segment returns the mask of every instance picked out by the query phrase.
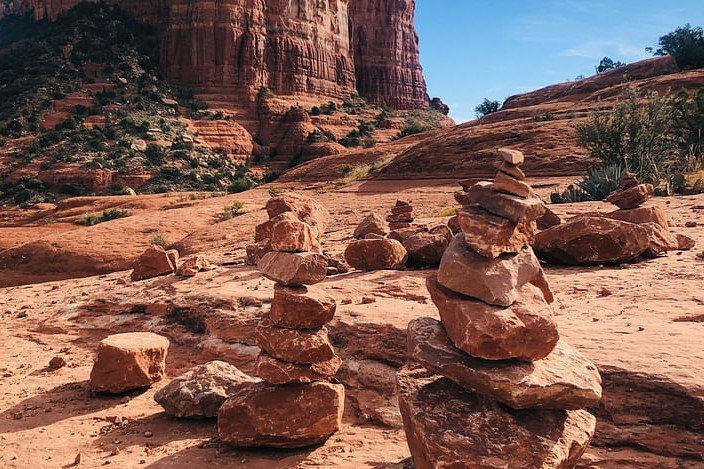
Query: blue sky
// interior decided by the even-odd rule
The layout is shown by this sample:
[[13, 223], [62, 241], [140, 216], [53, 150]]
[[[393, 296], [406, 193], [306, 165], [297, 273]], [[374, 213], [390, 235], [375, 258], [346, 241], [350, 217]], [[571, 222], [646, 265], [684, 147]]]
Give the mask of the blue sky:
[[659, 37], [686, 23], [696, 26], [704, 26], [704, 0], [447, 0], [416, 0], [416, 29], [420, 38], [421, 58], [430, 96], [440, 96], [451, 108], [451, 116], [459, 122], [474, 119], [474, 107], [485, 98], [502, 101], [509, 96], [575, 78], [580, 75], [594, 75], [594, 68], [604, 56], [627, 63], [650, 57], [643, 48], [656, 45]]

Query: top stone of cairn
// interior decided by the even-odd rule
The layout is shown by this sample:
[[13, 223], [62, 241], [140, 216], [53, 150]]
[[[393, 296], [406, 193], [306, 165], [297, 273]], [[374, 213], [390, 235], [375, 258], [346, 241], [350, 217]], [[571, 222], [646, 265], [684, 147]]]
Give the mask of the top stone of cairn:
[[501, 157], [505, 162], [515, 166], [521, 165], [524, 161], [524, 157], [523, 153], [517, 150], [506, 148], [501, 148], [497, 151]]

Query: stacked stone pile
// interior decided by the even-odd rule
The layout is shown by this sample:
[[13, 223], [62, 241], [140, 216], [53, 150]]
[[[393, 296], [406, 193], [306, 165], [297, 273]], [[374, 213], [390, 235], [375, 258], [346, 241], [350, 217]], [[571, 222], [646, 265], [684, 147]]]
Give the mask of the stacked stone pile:
[[289, 211], [274, 215], [270, 221], [268, 244], [272, 250], [259, 259], [258, 268], [264, 276], [276, 282], [271, 310], [256, 328], [257, 342], [262, 350], [255, 364], [256, 375], [264, 381], [237, 389], [218, 411], [218, 430], [222, 441], [239, 446], [260, 446], [286, 448], [303, 447], [322, 443], [340, 428], [344, 404], [344, 386], [327, 382], [340, 368], [341, 360], [334, 351], [325, 325], [333, 319], [336, 308], [336, 301], [323, 291], [311, 286], [324, 280], [329, 262], [325, 256], [312, 250], [319, 250], [318, 235], [324, 228], [324, 222], [310, 224], [297, 214]]
[[413, 213], [413, 207], [409, 201], [397, 200], [395, 206], [391, 208], [390, 214], [385, 218], [388, 223], [391, 230], [395, 230], [410, 227], [414, 220]]
[[463, 206], [458, 215], [462, 232], [454, 237], [443, 257], [437, 274], [427, 277], [427, 287], [442, 319], [420, 318], [409, 323], [407, 340], [410, 363], [399, 371], [397, 378], [399, 402], [408, 442], [416, 469], [443, 467], [472, 468], [567, 468], [575, 465], [587, 447], [595, 430], [595, 418], [583, 409], [597, 403], [601, 396], [601, 379], [596, 367], [584, 356], [560, 339], [550, 304], [553, 297], [541, 267], [530, 246], [536, 231], [535, 220], [543, 214], [542, 205], [525, 182], [520, 167], [524, 157], [518, 151], [502, 150], [503, 163], [494, 182], [480, 182], [460, 195]]

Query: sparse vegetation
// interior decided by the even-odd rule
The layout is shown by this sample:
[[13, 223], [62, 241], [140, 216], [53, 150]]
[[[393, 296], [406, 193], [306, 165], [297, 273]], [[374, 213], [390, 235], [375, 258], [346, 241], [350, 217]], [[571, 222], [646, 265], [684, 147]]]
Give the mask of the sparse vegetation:
[[235, 201], [228, 205], [224, 206], [222, 211], [220, 215], [220, 221], [226, 221], [241, 215], [244, 213], [244, 203], [240, 201]]
[[268, 189], [268, 194], [272, 197], [277, 197], [281, 195], [285, 192], [284, 189], [275, 186]]
[[165, 237], [163, 234], [159, 233], [152, 237], [150, 241], [152, 245], [158, 246], [163, 248], [164, 250], [168, 249], [171, 244]]
[[451, 217], [457, 215], [458, 211], [459, 210], [455, 207], [446, 207], [439, 211], [436, 216], [439, 217]]
[[569, 185], [565, 190], [561, 191], [557, 190], [551, 193], [551, 203], [571, 203], [575, 202], [603, 200], [619, 186], [624, 170], [620, 164], [613, 164], [594, 169], [576, 185]]
[[483, 102], [475, 107], [475, 113], [478, 118], [484, 117], [485, 116], [496, 112], [500, 109], [501, 105], [498, 101], [494, 100], [490, 100], [486, 98], [484, 98]]
[[122, 209], [114, 208], [114, 209], [105, 210], [101, 214], [91, 213], [85, 215], [80, 219], [76, 221], [76, 224], [87, 226], [93, 226], [102, 223], [130, 216], [130, 212], [126, 210]]
[[673, 57], [680, 68], [684, 70], [704, 67], [704, 30], [700, 27], [692, 27], [688, 24], [678, 28], [674, 31], [659, 38], [658, 47], [654, 51], [652, 47], [646, 48], [647, 51], [657, 56], [669, 55]]

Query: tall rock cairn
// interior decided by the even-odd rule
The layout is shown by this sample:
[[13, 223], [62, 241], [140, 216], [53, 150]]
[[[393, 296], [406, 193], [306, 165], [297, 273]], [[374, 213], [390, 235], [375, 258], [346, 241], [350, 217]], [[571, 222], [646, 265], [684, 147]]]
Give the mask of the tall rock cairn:
[[386, 219], [391, 230], [401, 229], [410, 227], [414, 220], [413, 213], [413, 207], [410, 201], [397, 200]]
[[595, 430], [595, 418], [583, 409], [598, 402], [601, 397], [601, 379], [596, 367], [584, 356], [560, 339], [551, 306], [553, 297], [541, 267], [530, 246], [536, 231], [535, 220], [544, 213], [543, 205], [526, 182], [520, 167], [524, 159], [521, 152], [501, 148], [502, 162], [494, 182], [479, 182], [456, 195], [463, 207], [459, 210], [459, 221], [462, 231], [455, 236], [442, 258], [438, 273], [427, 277], [427, 287], [442, 319], [418, 318], [408, 325], [409, 364], [397, 374], [399, 402], [408, 442], [416, 469], [441, 467], [468, 468], [567, 468], [575, 465], [587, 447]]
[[227, 443], [242, 446], [263, 446], [285, 448], [303, 447], [323, 443], [340, 428], [344, 406], [344, 386], [328, 382], [342, 364], [329, 339], [326, 324], [334, 318], [336, 301], [323, 291], [311, 286], [325, 280], [328, 263], [327, 257], [320, 253], [319, 237], [325, 227], [327, 212], [318, 203], [307, 197], [291, 194], [270, 200], [266, 207], [270, 214], [268, 240], [271, 250], [262, 257], [257, 266], [264, 276], [276, 282], [271, 310], [261, 321], [256, 330], [258, 344], [262, 351], [255, 364], [255, 372], [264, 382], [249, 388], [237, 399], [230, 398], [220, 410], [218, 420], [220, 437]]

